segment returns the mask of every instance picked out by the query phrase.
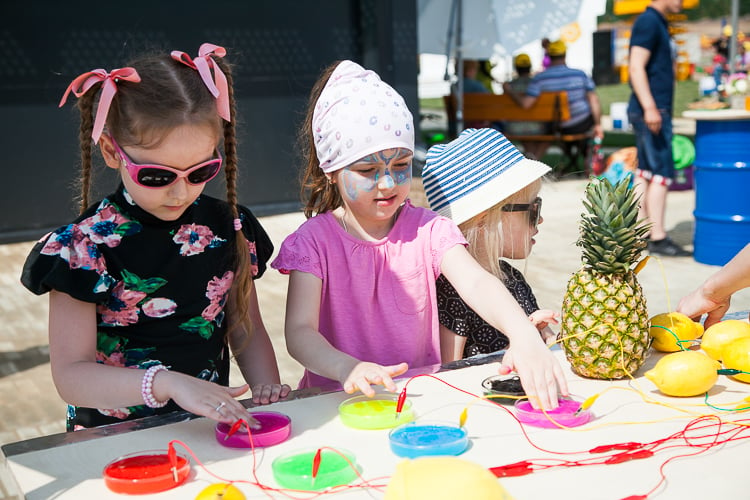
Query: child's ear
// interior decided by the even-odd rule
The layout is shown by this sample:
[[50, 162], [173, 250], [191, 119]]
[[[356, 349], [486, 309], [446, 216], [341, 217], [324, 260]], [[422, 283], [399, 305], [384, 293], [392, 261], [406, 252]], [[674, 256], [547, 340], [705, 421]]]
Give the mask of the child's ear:
[[111, 137], [107, 134], [101, 134], [98, 145], [105, 162], [109, 168], [119, 170], [121, 163], [120, 155], [119, 154], [113, 145]]

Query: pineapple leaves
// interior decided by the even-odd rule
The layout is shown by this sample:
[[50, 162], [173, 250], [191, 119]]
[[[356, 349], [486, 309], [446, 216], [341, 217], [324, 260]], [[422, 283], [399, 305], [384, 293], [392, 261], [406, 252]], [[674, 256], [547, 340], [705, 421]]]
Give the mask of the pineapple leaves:
[[649, 225], [638, 219], [639, 203], [634, 191], [629, 185], [629, 179], [624, 179], [613, 186], [608, 180], [592, 179], [587, 186], [583, 203], [585, 210], [581, 217], [579, 238], [576, 243], [582, 249], [582, 259], [585, 265], [605, 274], [616, 274], [628, 272], [632, 264], [638, 261], [642, 250], [646, 247], [645, 236], [649, 230]]

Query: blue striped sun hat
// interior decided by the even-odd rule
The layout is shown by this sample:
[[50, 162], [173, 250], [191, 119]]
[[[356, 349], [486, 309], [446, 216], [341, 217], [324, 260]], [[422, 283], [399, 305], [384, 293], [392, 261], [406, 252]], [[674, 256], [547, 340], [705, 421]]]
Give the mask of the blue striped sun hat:
[[458, 225], [492, 207], [530, 184], [550, 171], [550, 167], [540, 162], [528, 159], [502, 134], [495, 129], [483, 128], [481, 129], [465, 129], [456, 140], [446, 144], [439, 144], [430, 148], [426, 156], [426, 164], [422, 172], [423, 184], [431, 209], [442, 215], [450, 218]]

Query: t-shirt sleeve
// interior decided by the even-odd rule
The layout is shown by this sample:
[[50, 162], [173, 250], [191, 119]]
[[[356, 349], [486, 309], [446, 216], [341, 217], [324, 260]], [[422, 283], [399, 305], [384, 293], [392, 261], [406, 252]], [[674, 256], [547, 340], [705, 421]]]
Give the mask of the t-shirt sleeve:
[[288, 274], [292, 271], [300, 271], [312, 274], [322, 280], [323, 275], [319, 251], [318, 247], [310, 236], [304, 229], [304, 224], [302, 227], [287, 237], [281, 245], [278, 255], [271, 264], [272, 268], [276, 269], [283, 274]]
[[84, 234], [77, 225], [71, 224], [48, 234], [38, 241], [27, 257], [21, 275], [21, 283], [34, 294], [39, 295], [55, 290], [65, 293], [80, 301], [91, 303], [103, 303], [114, 281], [107, 271], [105, 259], [101, 254], [99, 247]]
[[242, 222], [242, 231], [249, 244], [250, 256], [253, 276], [254, 280], [260, 278], [264, 273], [267, 268], [267, 264], [273, 253], [274, 247], [270, 238], [260, 223], [251, 211], [243, 206], [239, 206], [240, 218]]
[[631, 32], [630, 47], [637, 46], [645, 48], [649, 50], [653, 50], [655, 41], [658, 40], [659, 34], [658, 26], [653, 23], [650, 16], [641, 16], [636, 21]]
[[456, 245], [468, 246], [468, 243], [458, 227], [452, 220], [442, 216], [437, 216], [434, 221], [432, 227], [432, 239], [433, 245], [432, 249], [433, 259], [433, 270], [437, 278], [441, 273], [441, 267], [442, 259], [445, 253]]

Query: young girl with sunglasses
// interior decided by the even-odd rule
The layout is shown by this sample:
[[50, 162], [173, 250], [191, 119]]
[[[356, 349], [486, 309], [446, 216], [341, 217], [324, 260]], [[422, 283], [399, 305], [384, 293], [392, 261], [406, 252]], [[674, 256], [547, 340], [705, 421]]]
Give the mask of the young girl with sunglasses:
[[476, 263], [465, 249], [466, 240], [452, 221], [428, 210], [412, 206], [407, 198], [411, 185], [414, 136], [412, 117], [402, 97], [376, 74], [348, 60], [329, 66], [313, 89], [301, 135], [306, 162], [303, 178], [304, 211], [309, 220], [285, 240], [272, 267], [289, 274], [285, 332], [289, 353], [306, 367], [300, 387], [316, 386], [374, 395], [371, 383], [395, 392], [393, 378], [406, 372], [409, 366], [416, 369], [456, 359], [455, 335], [440, 337], [435, 282], [441, 272], [477, 311], [481, 311], [490, 323], [508, 332], [513, 341], [514, 354], [506, 357], [508, 366], [516, 369], [535, 406], [556, 408], [559, 391], [568, 394], [561, 368], [543, 343], [517, 303], [499, 281]]
[[[182, 52], [143, 56], [126, 67], [107, 72], [98, 68], [73, 80], [60, 103], [61, 107], [71, 91], [79, 98], [81, 157], [81, 216], [42, 238], [28, 255], [21, 282], [36, 295], [50, 292], [49, 313], [50, 362], [54, 382], [62, 398], [69, 403], [67, 425], [68, 431], [184, 409], [228, 424], [249, 415], [237, 398], [251, 388], [254, 403], [267, 403], [286, 396], [291, 388], [280, 383], [274, 352], [260, 314], [253, 280], [262, 276], [274, 247], [252, 212], [237, 203], [237, 167], [234, 102], [230, 67], [223, 60], [224, 48], [204, 43], [195, 59]], [[92, 169], [92, 138], [107, 166], [117, 172], [121, 183], [114, 193], [89, 206]], [[207, 182], [219, 173], [224, 165], [227, 202], [202, 194]], [[229, 388], [230, 346], [247, 384]]]
[[[538, 224], [542, 223], [540, 198], [541, 178], [551, 169], [543, 163], [527, 159], [499, 132], [493, 129], [467, 129], [452, 143], [433, 146], [428, 152], [422, 176], [427, 197], [432, 209], [450, 218], [458, 225], [468, 242], [468, 251], [482, 267], [502, 281], [547, 342], [555, 338], [548, 323], [557, 323], [557, 314], [550, 310], [540, 310], [532, 290], [520, 272], [504, 259], [524, 259], [528, 257], [535, 242], [534, 237], [538, 232]], [[442, 335], [457, 335], [456, 343], [464, 357], [507, 349], [510, 343], [508, 336], [484, 320], [467, 304], [444, 276], [439, 276], [437, 283], [438, 307]]]

